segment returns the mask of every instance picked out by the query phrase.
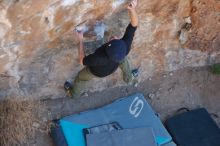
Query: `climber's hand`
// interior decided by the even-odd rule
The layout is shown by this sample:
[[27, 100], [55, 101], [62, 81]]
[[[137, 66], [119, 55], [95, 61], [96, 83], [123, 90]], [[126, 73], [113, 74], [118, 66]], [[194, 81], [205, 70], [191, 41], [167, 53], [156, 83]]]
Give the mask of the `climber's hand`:
[[118, 40], [120, 38], [116, 36], [111, 36], [109, 40], [110, 41], [114, 40]]
[[127, 9], [130, 10], [135, 10], [135, 9], [137, 5], [137, 0], [133, 0], [128, 4]]
[[79, 40], [79, 41], [83, 41], [83, 32], [81, 31], [76, 31], [77, 36]]

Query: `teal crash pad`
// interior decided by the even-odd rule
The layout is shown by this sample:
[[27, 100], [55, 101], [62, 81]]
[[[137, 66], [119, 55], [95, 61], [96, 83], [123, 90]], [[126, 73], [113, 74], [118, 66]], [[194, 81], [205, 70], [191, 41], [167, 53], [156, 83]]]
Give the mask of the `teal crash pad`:
[[67, 142], [69, 146], [85, 146], [85, 141], [82, 129], [92, 127], [99, 125], [106, 124], [114, 122], [118, 122], [120, 126], [124, 129], [128, 129], [146, 127], [151, 127], [155, 135], [155, 138], [158, 145], [162, 145], [168, 143], [172, 141], [172, 139], [155, 112], [152, 109], [145, 99], [143, 95], [137, 92], [136, 94], [126, 97], [117, 100], [111, 104], [98, 109], [88, 111], [62, 118], [60, 122], [61, 127], [64, 134]]

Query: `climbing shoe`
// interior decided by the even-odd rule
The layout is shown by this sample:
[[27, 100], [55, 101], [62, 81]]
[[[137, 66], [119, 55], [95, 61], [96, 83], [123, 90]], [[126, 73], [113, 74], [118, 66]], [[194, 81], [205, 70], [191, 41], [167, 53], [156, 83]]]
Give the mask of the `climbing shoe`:
[[64, 84], [64, 88], [67, 94], [67, 96], [72, 97], [73, 97], [73, 92], [72, 94], [73, 89], [73, 85], [68, 81], [67, 80]]
[[136, 78], [138, 77], [140, 73], [139, 72], [139, 68], [135, 68], [137, 69], [133, 69], [132, 71], [132, 75], [135, 79]]

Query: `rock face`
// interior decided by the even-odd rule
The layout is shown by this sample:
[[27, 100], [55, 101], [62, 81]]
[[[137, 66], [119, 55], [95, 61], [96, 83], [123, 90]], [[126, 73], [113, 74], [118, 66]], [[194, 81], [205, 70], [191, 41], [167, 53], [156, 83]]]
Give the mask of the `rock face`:
[[[105, 25], [106, 30], [104, 35], [107, 39], [112, 35], [122, 36], [126, 27], [130, 21], [124, 6], [129, 1], [123, 0], [0, 0], [0, 100], [9, 95], [29, 96], [33, 98], [56, 98], [64, 96], [63, 85], [64, 81], [75, 76], [82, 67], [78, 63], [77, 40], [73, 30], [76, 26], [82, 23], [89, 27], [93, 27], [98, 22], [102, 21]], [[132, 50], [128, 57], [131, 63], [134, 68], [140, 67], [140, 76], [139, 80], [143, 80], [159, 72], [176, 70], [188, 66], [200, 66], [220, 62], [220, 0], [215, 0], [139, 0], [138, 11], [140, 22], [133, 44]], [[88, 87], [91, 91], [100, 90], [111, 87], [119, 86], [124, 84], [121, 78], [120, 69], [116, 73], [106, 78], [93, 80], [88, 83]], [[88, 41], [93, 38], [87, 36]]]

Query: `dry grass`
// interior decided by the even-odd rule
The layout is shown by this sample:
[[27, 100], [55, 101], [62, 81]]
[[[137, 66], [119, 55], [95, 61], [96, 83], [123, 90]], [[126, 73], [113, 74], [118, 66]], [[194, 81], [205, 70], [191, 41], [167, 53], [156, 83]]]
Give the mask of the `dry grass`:
[[27, 143], [28, 139], [31, 139], [35, 137], [36, 127], [34, 124], [35, 122], [38, 123], [39, 119], [38, 111], [42, 109], [42, 104], [38, 101], [23, 100], [17, 99], [7, 99], [9, 100], [1, 101], [0, 104], [0, 146], [7, 146], [22, 145], [25, 143]]

